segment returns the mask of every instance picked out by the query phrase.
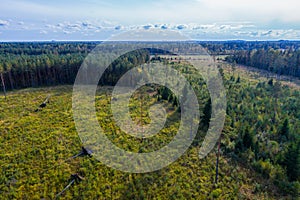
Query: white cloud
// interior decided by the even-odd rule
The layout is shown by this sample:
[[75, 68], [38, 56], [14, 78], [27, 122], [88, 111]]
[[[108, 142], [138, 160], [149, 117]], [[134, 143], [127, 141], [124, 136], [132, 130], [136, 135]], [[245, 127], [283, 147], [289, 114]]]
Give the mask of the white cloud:
[[[249, 1], [233, 0], [188, 0], [184, 1], [180, 0], [172, 0], [130, 1], [132, 3], [117, 2], [105, 0], [99, 1], [95, 0], [66, 2], [67, 1], [56, 1], [45, 3], [40, 1], [26, 0], [15, 0], [13, 1], [6, 1], [1, 4], [0, 11], [3, 17], [4, 15], [22, 18], [40, 19], [37, 17], [47, 18], [48, 21], [53, 21], [58, 19], [75, 20], [83, 20], [79, 18], [85, 18], [90, 20], [105, 19], [110, 19], [110, 21], [100, 21], [98, 25], [108, 28], [114, 28], [121, 23], [126, 25], [147, 24], [156, 21], [161, 28], [167, 28], [167, 24], [185, 24], [193, 22], [200, 24], [204, 24], [217, 22], [236, 21], [252, 21], [256, 23], [265, 25], [277, 21], [280, 23], [287, 23], [300, 24], [300, 17], [298, 9], [300, 6], [300, 1], [292, 0], [253, 0]], [[82, 21], [87, 26], [94, 22]], [[228, 26], [224, 29], [233, 29], [236, 27]]]
[[178, 25], [177, 28], [179, 30], [186, 29], [188, 27], [186, 25], [182, 24], [180, 25]]
[[49, 33], [45, 30], [42, 30], [41, 29], [40, 34], [47, 34]]
[[3, 20], [0, 19], [0, 26], [8, 26], [10, 24], [9, 21]]
[[[32, 40], [37, 39], [37, 37], [49, 38], [50, 36], [54, 36], [58, 39], [73, 39], [77, 40], [86, 39], [94, 39], [103, 40], [113, 35], [124, 31], [133, 30], [141, 31], [142, 30], [148, 31], [159, 30], [163, 33], [164, 29], [178, 31], [187, 36], [193, 39], [209, 40], [214, 39], [214, 40], [235, 39], [262, 40], [275, 39], [273, 40], [282, 39], [300, 39], [300, 30], [296, 29], [290, 29], [274, 28], [270, 27], [266, 28], [262, 28], [255, 23], [250, 21], [231, 21], [215, 23], [163, 23], [152, 21], [152, 23], [142, 23], [134, 25], [114, 22], [116, 21], [100, 20], [57, 20], [52, 23], [46, 20], [43, 21], [33, 22], [22, 20], [22, 23], [18, 23], [18, 18], [12, 21], [6, 20], [0, 20], [0, 22], [5, 22], [10, 25], [3, 29], [1, 38], [4, 34], [7, 38], [12, 37], [12, 39], [19, 39], [21, 31], [23, 31], [24, 35], [32, 35]], [[40, 33], [38, 37], [35, 33]], [[14, 30], [15, 35], [11, 34]]]
[[165, 30], [169, 28], [168, 25], [165, 24], [161, 26], [161, 29]]
[[115, 30], [122, 30], [123, 26], [119, 25], [115, 27]]
[[296, 39], [300, 39], [300, 30], [295, 30], [289, 29], [291, 30], [278, 29], [274, 29], [272, 30], [257, 30], [241, 31], [237, 31], [232, 34], [236, 36], [237, 37], [251, 39], [265, 40], [272, 39], [274, 40], [287, 39], [291, 40]]
[[151, 28], [153, 28], [153, 25], [149, 24], [148, 25], [144, 25], [143, 28], [143, 29], [148, 30]]
[[67, 29], [71, 31], [71, 30], [74, 31], [80, 31], [84, 28], [83, 27], [88, 26], [83, 24], [83, 23], [81, 24], [66, 24], [64, 27], [64, 29]]
[[63, 33], [66, 34], [71, 34], [73, 32], [64, 30]]

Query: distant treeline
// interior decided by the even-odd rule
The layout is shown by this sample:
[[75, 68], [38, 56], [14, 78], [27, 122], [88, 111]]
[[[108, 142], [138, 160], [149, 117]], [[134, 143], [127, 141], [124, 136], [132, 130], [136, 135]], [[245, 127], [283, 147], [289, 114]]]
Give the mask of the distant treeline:
[[[98, 43], [92, 42], [89, 43], [75, 42], [69, 43], [0, 43], [0, 74], [2, 74], [5, 85], [8, 90], [32, 87], [47, 86], [65, 84], [73, 84], [77, 75], [79, 69], [87, 55], [95, 48]], [[103, 75], [101, 80], [101, 84], [106, 84], [110, 85], [116, 83], [120, 76], [134, 66], [147, 62], [150, 59], [149, 50], [141, 50], [139, 51], [132, 52], [125, 56], [122, 56], [109, 67]]]
[[292, 48], [288, 49], [276, 49], [270, 48], [266, 50], [264, 49], [255, 49], [250, 51], [248, 50], [236, 51], [233, 55], [226, 58], [226, 60], [232, 63], [236, 63], [253, 67], [273, 72], [279, 75], [285, 75], [299, 77], [300, 79], [300, 50], [293, 50]]
[[34, 55], [53, 54], [57, 55], [58, 54], [60, 55], [78, 53], [83, 53], [85, 54], [89, 52], [96, 47], [97, 44], [100, 44], [100, 42], [23, 42], [1, 43], [0, 41], [0, 55], [8, 55], [12, 54], [15, 55]]
[[213, 54], [222, 55], [226, 55], [231, 54], [237, 51], [251, 51], [257, 49], [262, 49], [267, 50], [271, 48], [275, 49], [276, 50], [280, 49], [289, 50], [287, 49], [299, 50], [300, 48], [300, 41], [287, 41], [283, 40], [279, 41], [249, 41], [237, 40], [234, 40], [230, 41], [202, 41], [198, 43], [203, 46], [209, 53]]

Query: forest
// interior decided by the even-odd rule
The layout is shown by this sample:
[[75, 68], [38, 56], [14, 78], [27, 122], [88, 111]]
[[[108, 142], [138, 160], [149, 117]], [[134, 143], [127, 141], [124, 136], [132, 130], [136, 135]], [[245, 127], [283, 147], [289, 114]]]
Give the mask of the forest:
[[250, 50], [234, 50], [230, 56], [226, 57], [226, 61], [237, 64], [240, 64], [253, 67], [275, 73], [279, 76], [283, 75], [292, 76], [300, 78], [300, 52], [299, 47], [291, 46], [285, 47], [281, 47], [277, 46], [277, 47], [268, 46], [264, 48], [257, 48]]
[[[41, 44], [37, 43], [29, 44], [21, 44], [18, 45], [14, 44], [9, 45], [5, 44], [0, 44], [1, 51], [0, 58], [0, 75], [1, 73], [7, 90], [20, 89], [20, 88], [35, 87], [56, 85], [65, 84], [73, 84], [75, 80], [78, 71], [84, 59], [91, 50], [96, 46], [96, 43], [90, 43], [86, 44], [82, 43], [59, 44]], [[104, 84], [112, 84], [114, 78], [118, 78], [121, 74], [126, 72], [133, 65], [146, 62], [149, 57], [148, 52], [138, 52], [138, 54], [127, 57], [119, 58], [123, 60], [116, 61], [119, 63], [114, 63], [106, 73], [101, 81]], [[110, 76], [112, 73], [112, 69], [114, 72], [114, 77]]]
[[[131, 174], [112, 169], [99, 162], [83, 147], [76, 131], [72, 113], [72, 86], [82, 62], [98, 43], [94, 42], [7, 43], [0, 43], [0, 73], [1, 77], [0, 116], [0, 198], [7, 199], [298, 199], [300, 194], [300, 87], [290, 87], [284, 81], [262, 77], [256, 77], [248, 71], [237, 69], [239, 64], [266, 70], [281, 75], [300, 77], [300, 43], [291, 41], [261, 42], [229, 41], [225, 42], [199, 42], [211, 55], [219, 56], [216, 62], [226, 90], [227, 101], [226, 118], [220, 141], [219, 150], [217, 145], [209, 155], [200, 161], [198, 151], [207, 131], [211, 116], [211, 102], [206, 84], [203, 78], [187, 60], [181, 59], [173, 60], [166, 58], [165, 53], [151, 49], [143, 49], [123, 55], [110, 65], [99, 82], [102, 89], [97, 91], [95, 101], [98, 120], [109, 139], [123, 149], [134, 152], [148, 152], [162, 147], [171, 140], [178, 129], [180, 116], [180, 106], [177, 98], [168, 88], [157, 85], [144, 85], [131, 97], [130, 104], [131, 117], [138, 123], [149, 124], [149, 107], [158, 102], [163, 103], [168, 117], [165, 126], [155, 137], [144, 139], [134, 138], [124, 133], [114, 122], [110, 108], [113, 87], [124, 73], [136, 66], [140, 66], [139, 70], [145, 70], [140, 64], [155, 62], [165, 64], [182, 73], [187, 79], [195, 91], [199, 102], [200, 122], [196, 137], [191, 146], [181, 158], [167, 167], [154, 172], [142, 174]], [[216, 181], [216, 164], [219, 160], [218, 171], [218, 180]], [[47, 106], [38, 108], [44, 100]]]

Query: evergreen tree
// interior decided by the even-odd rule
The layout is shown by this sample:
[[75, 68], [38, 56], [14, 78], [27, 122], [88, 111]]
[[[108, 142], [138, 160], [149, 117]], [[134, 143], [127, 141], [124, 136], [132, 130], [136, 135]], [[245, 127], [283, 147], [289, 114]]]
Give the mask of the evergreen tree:
[[253, 137], [249, 130], [248, 126], [245, 130], [243, 138], [243, 143], [244, 147], [248, 149], [248, 148], [253, 147], [254, 142], [253, 141]]
[[282, 126], [279, 132], [279, 140], [280, 142], [284, 142], [287, 141], [288, 137], [289, 138], [290, 127], [288, 118], [287, 117], [284, 121]]
[[298, 141], [297, 143], [293, 143], [289, 145], [287, 153], [286, 152], [284, 164], [286, 166], [287, 174], [289, 178], [290, 181], [300, 181], [300, 142]]
[[204, 114], [202, 118], [202, 122], [205, 127], [208, 127], [211, 119], [212, 110], [211, 103], [211, 99], [209, 99], [206, 103], [203, 110], [203, 114]]

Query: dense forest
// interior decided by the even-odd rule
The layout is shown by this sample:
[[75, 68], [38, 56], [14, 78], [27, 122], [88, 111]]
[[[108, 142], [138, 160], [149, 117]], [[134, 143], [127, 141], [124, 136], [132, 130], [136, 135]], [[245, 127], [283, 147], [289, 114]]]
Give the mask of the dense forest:
[[226, 58], [226, 60], [232, 63], [236, 63], [257, 68], [269, 71], [275, 73], [279, 75], [285, 75], [292, 76], [300, 78], [300, 50], [286, 49], [276, 49], [270, 48], [266, 50], [264, 49], [256, 49], [249, 51], [250, 50], [240, 51], [236, 51], [233, 55]]
[[[143, 63], [161, 62], [181, 72], [190, 83], [196, 93], [199, 102], [200, 122], [197, 135], [192, 145], [180, 159], [164, 169], [144, 174], [131, 174], [112, 169], [99, 162], [88, 153], [82, 152], [82, 145], [76, 131], [72, 114], [72, 86], [82, 62], [86, 56], [98, 43], [0, 43], [0, 73], [3, 78], [2, 89], [8, 89], [7, 97], [0, 96], [0, 195], [5, 199], [52, 199], [56, 198], [73, 199], [295, 199], [299, 198], [300, 184], [300, 87], [292, 88], [277, 80], [269, 79], [250, 80], [247, 72], [236, 72], [231, 64], [219, 60], [217, 64], [226, 89], [227, 99], [226, 121], [221, 136], [219, 154], [217, 146], [205, 159], [200, 160], [198, 156], [199, 147], [206, 133], [211, 116], [211, 102], [205, 81], [199, 73], [186, 61], [165, 59], [164, 55], [150, 56], [164, 53], [147, 49], [131, 52], [122, 56], [109, 66], [99, 83], [105, 88], [98, 91], [95, 98], [98, 121], [110, 140], [122, 148], [134, 152], [146, 152], [160, 148], [170, 141], [178, 129], [180, 116], [180, 106], [177, 97], [166, 87], [155, 85], [147, 85], [139, 89], [130, 100], [131, 117], [138, 123], [147, 124], [149, 120], [148, 110], [150, 106], [162, 101], [168, 116], [166, 125], [155, 137], [148, 139], [133, 138], [122, 131], [114, 122], [110, 106], [112, 87], [126, 71]], [[272, 42], [255, 42], [231, 41], [229, 42], [199, 42], [210, 52], [216, 55], [229, 55], [227, 61], [265, 69], [280, 74], [299, 76], [299, 43], [286, 41]], [[36, 108], [47, 96], [51, 97], [46, 107], [35, 112]], [[218, 170], [219, 180], [215, 180], [217, 159], [219, 161]], [[146, 70], [140, 66], [139, 70]]]
[[[65, 84], [73, 84], [75, 80], [77, 73], [87, 54], [93, 50], [98, 43], [77, 43], [72, 43], [4, 43], [0, 44], [0, 74], [2, 74], [3, 80], [6, 90], [10, 90], [31, 87], [49, 86]], [[144, 50], [123, 57], [114, 62], [105, 73], [100, 83], [106, 85], [108, 84], [113, 85], [123, 73], [134, 66], [147, 62], [150, 58], [148, 51]], [[114, 76], [111, 76], [113, 70]]]
[[93, 43], [68, 43], [70, 44], [62, 43], [0, 43], [0, 72], [3, 76], [4, 82], [7, 90], [17, 89], [21, 88], [42, 86], [60, 84], [72, 84], [74, 81], [78, 70], [86, 55], [97, 45]]

